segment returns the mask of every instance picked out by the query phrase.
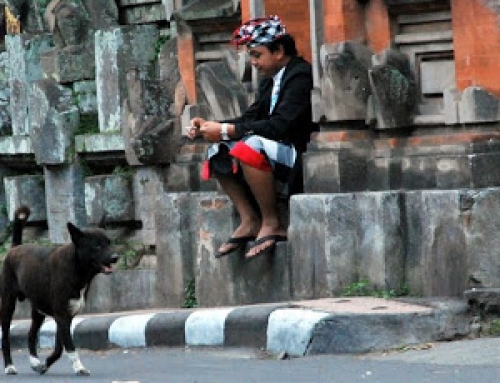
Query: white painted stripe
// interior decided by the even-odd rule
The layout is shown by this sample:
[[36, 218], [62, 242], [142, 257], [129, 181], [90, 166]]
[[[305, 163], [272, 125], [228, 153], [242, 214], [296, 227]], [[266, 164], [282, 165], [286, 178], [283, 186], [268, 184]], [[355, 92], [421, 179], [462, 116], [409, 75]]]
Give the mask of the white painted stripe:
[[[14, 323], [11, 323], [10, 328], [10, 333], [12, 333], [12, 331], [16, 326], [18, 324]], [[2, 338], [2, 332], [0, 328], [0, 342]], [[12, 335], [11, 336], [12, 338]]]
[[312, 333], [317, 323], [331, 314], [328, 313], [298, 309], [281, 309], [272, 312], [268, 320], [267, 337], [267, 350], [274, 353], [286, 352], [293, 356], [303, 356], [305, 353], [310, 342]]
[[187, 318], [185, 325], [185, 337], [187, 345], [198, 346], [221, 346], [224, 342], [224, 333], [225, 319], [233, 309], [222, 309], [202, 310], [194, 312]]
[[[44, 322], [41, 327], [39, 333], [39, 348], [53, 348], [55, 345], [55, 339], [57, 328], [56, 323], [53, 319], [49, 319]], [[71, 325], [71, 334], [73, 334], [75, 327], [85, 319], [83, 318], [74, 318]]]
[[44, 322], [41, 327], [39, 333], [39, 348], [53, 348], [55, 344], [56, 323], [53, 319], [49, 319]]
[[150, 314], [146, 314], [130, 315], [116, 319], [110, 326], [108, 334], [110, 342], [120, 347], [146, 347], [146, 341], [145, 331], [148, 321], [156, 314], [152, 313]]

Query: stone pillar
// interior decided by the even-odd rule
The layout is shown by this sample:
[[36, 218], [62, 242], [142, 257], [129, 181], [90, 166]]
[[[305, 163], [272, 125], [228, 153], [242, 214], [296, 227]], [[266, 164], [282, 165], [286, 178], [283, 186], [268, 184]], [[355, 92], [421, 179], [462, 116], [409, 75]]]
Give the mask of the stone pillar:
[[320, 84], [320, 79], [322, 75], [322, 68], [320, 64], [320, 51], [321, 47], [324, 43], [324, 15], [323, 4], [324, 0], [309, 0], [311, 35], [311, 55], [312, 59], [311, 63], [313, 68], [314, 88], [319, 88]]
[[155, 44], [159, 36], [157, 28], [153, 25], [138, 26], [115, 28], [96, 32], [96, 80], [98, 105], [99, 127], [101, 132], [107, 132], [120, 131], [124, 124], [122, 108], [123, 102], [127, 99], [126, 74], [129, 68], [135, 68], [146, 72], [155, 56]]
[[86, 226], [86, 215], [85, 202], [84, 179], [81, 166], [76, 162], [67, 166], [46, 166], [44, 170], [45, 180], [45, 188], [47, 195], [46, 201], [47, 207], [47, 219], [50, 230], [50, 241], [53, 243], [65, 243], [70, 240], [67, 228], [67, 222], [69, 221], [79, 227]]
[[135, 213], [134, 215], [136, 220], [142, 222], [141, 237], [142, 243], [147, 246], [153, 246], [157, 244], [157, 239], [156, 216], [157, 212], [163, 212], [167, 207], [161, 204], [167, 169], [161, 167], [136, 167], [133, 177], [133, 196], [135, 208]]
[[6, 41], [7, 50], [9, 54], [10, 62], [9, 70], [10, 74], [9, 86], [12, 91], [10, 100], [13, 135], [29, 135], [31, 128], [31, 122], [29, 114], [29, 90], [31, 82], [43, 79], [43, 73], [40, 60], [41, 54], [49, 49], [52, 41], [50, 35], [43, 34], [37, 35], [27, 35], [22, 34], [7, 36]]
[[195, 235], [192, 221], [194, 218], [192, 212], [192, 205], [193, 195], [186, 193], [165, 193], [158, 195], [156, 202], [157, 211], [155, 215], [156, 237], [157, 271], [158, 275], [156, 288], [159, 304], [168, 307], [181, 307], [185, 299], [185, 291], [189, 283], [194, 280], [194, 266], [196, 250]]
[[10, 106], [11, 90], [9, 86], [10, 68], [9, 60], [9, 56], [8, 52], [1, 52], [0, 55], [0, 135], [3, 136], [12, 135], [11, 117]]
[[36, 162], [41, 165], [59, 165], [72, 162], [75, 153], [73, 140], [74, 135], [78, 128], [80, 120], [79, 110], [73, 103], [73, 97], [72, 90], [59, 85], [53, 80], [47, 79], [38, 81], [32, 82], [30, 90], [30, 101], [31, 138], [35, 156]]

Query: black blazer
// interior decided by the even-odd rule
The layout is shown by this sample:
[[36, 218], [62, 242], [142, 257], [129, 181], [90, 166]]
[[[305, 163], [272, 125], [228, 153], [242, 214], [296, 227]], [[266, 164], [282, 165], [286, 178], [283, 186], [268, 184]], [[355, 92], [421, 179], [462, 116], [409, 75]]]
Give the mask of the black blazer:
[[294, 145], [299, 152], [305, 151], [311, 132], [317, 130], [317, 125], [312, 122], [311, 91], [313, 87], [313, 81], [311, 65], [301, 57], [293, 57], [286, 68], [281, 81], [279, 97], [271, 115], [269, 113], [271, 94], [273, 83], [272, 78], [267, 78], [261, 81], [256, 101], [238, 118], [223, 121], [235, 124], [235, 139], [239, 139], [246, 135], [256, 134], [272, 140]]

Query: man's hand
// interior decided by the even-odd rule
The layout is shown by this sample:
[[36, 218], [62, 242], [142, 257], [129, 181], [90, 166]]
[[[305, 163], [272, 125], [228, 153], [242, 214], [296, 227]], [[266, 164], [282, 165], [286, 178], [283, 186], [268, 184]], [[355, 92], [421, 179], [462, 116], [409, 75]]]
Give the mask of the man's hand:
[[213, 143], [221, 141], [221, 136], [222, 124], [218, 122], [212, 121], [205, 121], [201, 126], [200, 130], [200, 134], [203, 136], [206, 141]]
[[190, 122], [190, 126], [186, 127], [186, 131], [188, 139], [193, 139], [202, 135], [200, 131], [201, 126], [207, 122], [202, 118], [200, 117], [194, 117]]

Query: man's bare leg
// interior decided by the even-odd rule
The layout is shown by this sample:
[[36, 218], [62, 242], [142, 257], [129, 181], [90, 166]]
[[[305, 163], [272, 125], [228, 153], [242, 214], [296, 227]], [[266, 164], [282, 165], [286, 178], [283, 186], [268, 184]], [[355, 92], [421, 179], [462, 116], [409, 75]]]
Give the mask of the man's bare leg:
[[[273, 173], [269, 171], [265, 171], [243, 164], [241, 164], [245, 178], [261, 210], [262, 221], [260, 229], [257, 236], [257, 240], [269, 235], [275, 235], [286, 236], [286, 229], [282, 226], [278, 216], [277, 203], [276, 197], [275, 182]], [[245, 257], [250, 258], [265, 250], [274, 244], [275, 240], [270, 239], [252, 248]]]
[[[241, 183], [242, 181], [233, 176], [223, 175], [216, 175], [218, 181], [221, 187], [231, 200], [240, 218], [240, 224], [233, 233], [231, 237], [233, 238], [237, 238], [249, 236], [257, 236], [260, 226], [260, 219], [258, 214], [248, 199], [244, 185]], [[238, 245], [225, 243], [219, 248], [219, 252], [226, 252]]]

